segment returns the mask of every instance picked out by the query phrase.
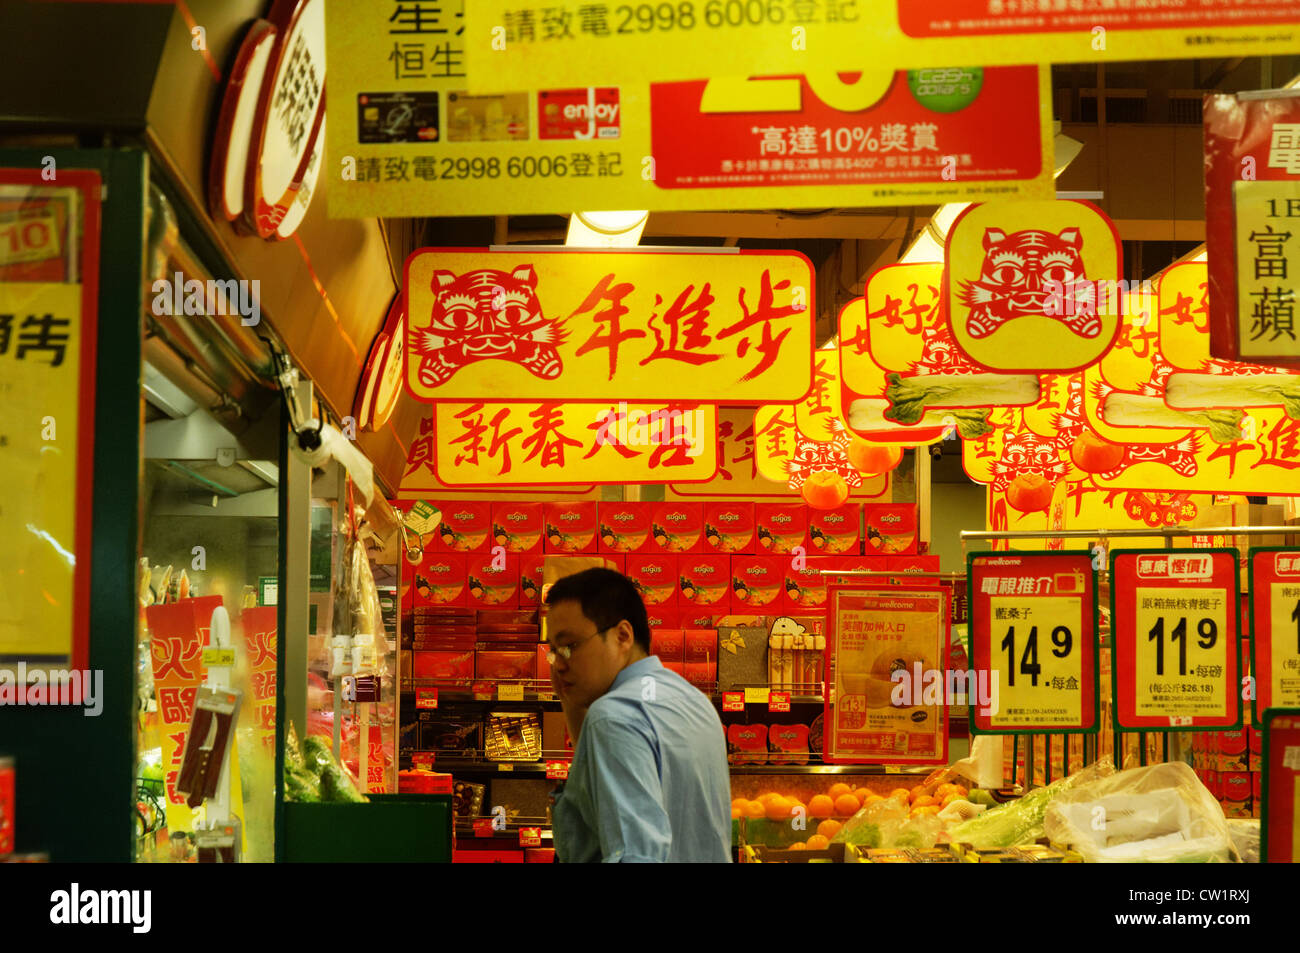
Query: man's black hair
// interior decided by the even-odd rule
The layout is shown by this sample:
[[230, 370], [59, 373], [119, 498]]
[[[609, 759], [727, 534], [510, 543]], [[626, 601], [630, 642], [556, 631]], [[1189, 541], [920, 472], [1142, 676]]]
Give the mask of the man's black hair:
[[645, 606], [638, 590], [629, 578], [614, 570], [603, 568], [591, 568], [560, 579], [551, 586], [546, 598], [546, 605], [554, 605], [562, 601], [575, 601], [580, 604], [583, 615], [597, 626], [601, 632], [614, 627], [622, 620], [627, 620], [632, 628], [635, 642], [645, 653], [650, 654], [650, 631]]

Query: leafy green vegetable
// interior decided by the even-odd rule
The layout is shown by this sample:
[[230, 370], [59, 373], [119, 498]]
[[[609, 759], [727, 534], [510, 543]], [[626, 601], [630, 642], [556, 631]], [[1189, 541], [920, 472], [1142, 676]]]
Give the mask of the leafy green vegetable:
[[953, 841], [985, 848], [1008, 847], [1031, 842], [1043, 834], [1043, 821], [1049, 804], [1058, 795], [1080, 784], [1099, 779], [1113, 773], [1113, 767], [1107, 762], [1099, 762], [1075, 774], [1029, 792], [1019, 799], [986, 811], [956, 826], [950, 832]]

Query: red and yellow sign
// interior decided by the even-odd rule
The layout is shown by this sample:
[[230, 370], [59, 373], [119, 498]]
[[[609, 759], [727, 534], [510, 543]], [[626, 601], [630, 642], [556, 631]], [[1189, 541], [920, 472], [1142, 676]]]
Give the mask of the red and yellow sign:
[[1116, 725], [1129, 730], [1185, 728], [1233, 728], [1241, 723], [1241, 694], [1238, 673], [1238, 593], [1237, 550], [1118, 552], [1111, 557], [1112, 617]]
[[1250, 554], [1251, 622], [1253, 669], [1257, 679], [1253, 709], [1255, 722], [1259, 724], [1261, 714], [1268, 708], [1300, 708], [1300, 549], [1255, 549]]
[[425, 401], [536, 400], [607, 401], [612, 393], [629, 402], [699, 401], [747, 404], [802, 401], [812, 385], [814, 331], [813, 270], [807, 258], [797, 252], [720, 254], [543, 250], [499, 252], [424, 248], [407, 259], [404, 284], [408, 303], [407, 384], [414, 396]]
[[1211, 95], [1203, 109], [1206, 170], [1206, 243], [1209, 264], [1211, 348], [1215, 358], [1300, 366], [1300, 334], [1295, 323], [1296, 298], [1300, 280], [1300, 101], [1281, 93], [1268, 98], [1241, 99], [1235, 94]]
[[824, 760], [829, 763], [941, 764], [947, 761], [945, 674], [949, 645], [947, 590], [935, 587], [924, 590], [892, 587], [886, 590], [834, 585], [829, 588], [828, 609], [831, 621], [827, 642], [831, 691], [825, 706]]
[[1123, 294], [1120, 283], [1123, 259], [1119, 236], [1110, 220], [1096, 207], [1082, 201], [991, 202], [966, 208], [954, 221], [946, 240], [943, 299], [948, 327], [961, 352], [982, 370], [1008, 372], [1067, 372], [1085, 367], [1099, 360], [1117, 336]]
[[240, 616], [247, 656], [251, 697], [245, 704], [251, 704], [255, 721], [255, 736], [267, 747], [274, 748], [275, 740], [277, 693], [277, 606], [262, 606], [243, 609]]
[[1084, 732], [1097, 728], [1098, 706], [1097, 648], [1095, 635], [1096, 597], [1090, 553], [1063, 552], [1029, 555], [975, 556], [970, 565], [973, 620], [971, 630], [972, 657], [975, 680], [966, 694], [975, 696], [971, 706], [971, 728], [979, 733], [1008, 734], [1027, 731]]
[[1262, 808], [1261, 861], [1267, 863], [1300, 863], [1300, 711], [1293, 708], [1274, 711], [1266, 716], [1262, 730], [1264, 741], [1264, 773], [1262, 791]]
[[609, 484], [710, 481], [717, 472], [717, 409], [711, 405], [545, 404], [495, 403], [454, 404], [441, 402], [435, 406], [435, 471], [441, 483], [453, 487], [535, 485], [573, 482]]

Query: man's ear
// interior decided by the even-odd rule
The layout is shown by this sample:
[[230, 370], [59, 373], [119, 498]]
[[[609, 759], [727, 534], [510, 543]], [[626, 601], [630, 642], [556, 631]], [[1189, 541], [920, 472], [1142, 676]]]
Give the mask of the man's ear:
[[634, 632], [630, 622], [626, 620], [621, 620], [617, 629], [620, 646], [625, 645], [630, 648], [635, 642]]

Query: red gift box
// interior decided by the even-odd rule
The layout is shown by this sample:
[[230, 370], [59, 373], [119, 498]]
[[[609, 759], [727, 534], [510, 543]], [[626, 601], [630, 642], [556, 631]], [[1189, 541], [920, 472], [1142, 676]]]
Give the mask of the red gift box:
[[731, 607], [733, 613], [742, 614], [754, 613], [765, 614], [770, 611], [783, 609], [783, 593], [785, 580], [784, 565], [789, 560], [785, 557], [737, 555], [731, 557], [732, 587]]
[[751, 554], [755, 552], [755, 505], [751, 502], [709, 502], [704, 505], [704, 551], [722, 554]]
[[827, 576], [823, 575], [823, 570], [836, 568], [837, 557], [809, 557], [802, 561], [803, 569], [795, 569], [793, 559], [785, 563], [785, 579], [783, 589], [783, 606], [785, 611], [794, 612], [819, 611], [824, 610], [827, 596]]
[[694, 606], [699, 607], [720, 606], [724, 612], [730, 604], [731, 580], [730, 557], [723, 555], [689, 554], [678, 558], [679, 598], [678, 607]]
[[710, 662], [686, 662], [684, 666], [684, 676], [688, 682], [708, 694], [715, 692], [717, 685], [717, 665], [715, 660]]
[[652, 512], [651, 532], [654, 546], [658, 551], [668, 553], [697, 553], [705, 551], [703, 536], [703, 503], [655, 503]]
[[864, 547], [867, 554], [892, 555], [915, 555], [918, 550], [917, 523], [917, 507], [913, 504], [866, 504], [862, 507], [866, 538]]
[[493, 649], [475, 651], [475, 677], [482, 679], [502, 679], [506, 680], [533, 679], [537, 677], [536, 661], [537, 657], [535, 650], [522, 651]]
[[658, 656], [662, 662], [685, 662], [685, 635], [682, 629], [651, 629], [651, 654]]
[[457, 501], [438, 504], [442, 517], [440, 526], [435, 534], [434, 551], [445, 553], [474, 553], [490, 551], [491, 544], [491, 505], [488, 501], [476, 502]]
[[626, 559], [626, 574], [637, 587], [646, 605], [659, 605], [674, 607], [678, 605], [678, 557], [667, 555], [628, 555]]
[[463, 554], [426, 551], [425, 560], [420, 566], [414, 569], [412, 581], [416, 619], [421, 618], [421, 608], [437, 606], [464, 606], [468, 601], [467, 584], [467, 556]]
[[543, 552], [543, 503], [495, 502], [491, 507], [493, 545], [504, 546], [508, 554], [534, 554]]
[[887, 557], [887, 569], [892, 572], [900, 572], [904, 575], [890, 577], [890, 583], [895, 585], [914, 586], [920, 585], [931, 586], [940, 586], [942, 581], [936, 576], [914, 576], [913, 573], [936, 573], [940, 571], [940, 558], [936, 555], [914, 556], [895, 556]]
[[651, 533], [652, 514], [655, 504], [648, 502], [603, 502], [598, 503], [599, 532], [598, 551], [602, 553], [621, 553], [626, 554], [657, 552]]
[[808, 553], [815, 555], [854, 555], [859, 553], [861, 504], [849, 503], [831, 510], [808, 510], [810, 546]]
[[456, 681], [460, 681], [466, 684], [474, 677], [475, 658], [473, 650], [463, 651], [416, 650], [412, 654], [412, 677]]
[[679, 610], [675, 607], [660, 605], [646, 605], [648, 625], [652, 633], [659, 629], [679, 629]]
[[807, 555], [811, 549], [808, 537], [808, 509], [803, 503], [757, 503], [755, 507], [756, 540], [754, 553], [771, 555], [791, 554], [796, 547], [801, 547]]
[[517, 607], [519, 600], [520, 570], [519, 556], [505, 555], [498, 559], [491, 556], [474, 555], [467, 561], [467, 591], [469, 604], [473, 606], [502, 606]]
[[597, 505], [596, 500], [570, 503], [545, 503], [543, 508], [544, 520], [544, 551], [551, 554], [595, 553], [597, 549]]

